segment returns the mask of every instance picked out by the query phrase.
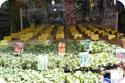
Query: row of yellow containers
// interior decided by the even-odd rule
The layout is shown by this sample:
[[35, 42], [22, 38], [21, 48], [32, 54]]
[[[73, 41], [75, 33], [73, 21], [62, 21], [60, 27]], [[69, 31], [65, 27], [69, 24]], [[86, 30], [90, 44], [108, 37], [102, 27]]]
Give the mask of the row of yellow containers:
[[118, 33], [117, 31], [110, 28], [108, 28], [104, 27], [104, 28], [101, 29], [103, 30], [98, 29], [94, 29], [94, 30], [100, 32], [98, 33], [104, 35], [102, 36], [107, 36], [108, 38], [108, 40], [110, 40], [117, 37], [121, 37], [119, 36], [124, 34], [122, 33]]
[[118, 37], [120, 37], [122, 35], [123, 36], [125, 34], [121, 33], [117, 32], [117, 31], [110, 28], [105, 28], [107, 29], [103, 29], [108, 33], [111, 32], [111, 34], [110, 34], [113, 38]]
[[64, 27], [60, 26], [62, 27], [58, 27], [58, 29], [56, 35], [56, 39], [64, 39]]
[[53, 27], [49, 27], [45, 29], [39, 37], [38, 35], [38, 43], [40, 44], [44, 44], [51, 36], [51, 32], [53, 31]]
[[9, 36], [5, 36], [4, 39], [4, 40], [11, 41], [13, 37], [14, 38], [19, 39], [21, 35], [25, 34], [26, 33], [30, 32], [34, 29], [28, 28], [26, 29], [25, 29], [21, 31], [18, 33], [13, 33]]
[[45, 25], [42, 25], [36, 28], [28, 28], [24, 29], [21, 31], [17, 33], [13, 33], [9, 36], [5, 36], [4, 39], [6, 41], [11, 41], [12, 39], [13, 38], [26, 41], [28, 40], [39, 33], [42, 32], [43, 28], [44, 30]]
[[99, 36], [100, 35], [96, 34], [90, 30], [85, 30], [85, 34], [93, 40], [96, 40], [94, 41], [99, 40]]
[[[99, 35], [102, 34], [104, 36], [108, 36], [108, 40], [110, 40], [116, 37], [114, 36], [116, 35], [110, 34], [104, 30], [95, 29], [91, 30], [86, 30], [88, 29], [84, 27], [80, 27], [80, 30], [86, 34], [87, 34], [87, 36], [91, 38], [93, 40], [99, 40]], [[95, 34], [95, 32], [98, 32], [98, 34]], [[83, 28], [84, 28], [84, 29], [83, 30]]]
[[44, 29], [45, 28], [35, 28], [37, 29], [33, 28], [28, 28], [26, 29], [25, 29], [17, 33], [13, 33], [9, 36], [5, 36], [4, 39], [4, 40], [11, 41], [13, 37], [14, 38], [19, 39], [19, 40], [26, 41], [30, 39], [34, 36], [38, 34], [38, 33]]
[[25, 42], [26, 41], [30, 40], [32, 38], [38, 34], [39, 33], [43, 32], [45, 28], [46, 27], [38, 27], [40, 28], [36, 28], [28, 33], [21, 35], [21, 38], [20, 39]]
[[78, 30], [77, 30], [75, 26], [71, 26], [70, 25], [69, 30], [74, 39], [81, 38], [82, 38], [82, 34], [80, 34]]
[[[91, 39], [95, 38], [94, 39], [94, 40], [98, 40], [99, 39], [99, 35], [102, 34], [103, 36], [107, 36], [108, 38], [108, 40], [110, 40], [116, 37], [117, 36], [118, 38], [121, 34], [122, 36], [122, 33], [119, 33], [115, 30], [104, 28], [102, 29], [104, 30], [97, 29], [99, 28], [94, 28], [94, 27], [90, 29], [92, 30], [87, 30], [87, 28], [85, 27], [80, 27], [80, 30], [89, 36], [93, 35], [97, 38], [92, 37], [94, 38]], [[98, 32], [98, 34], [93, 34], [96, 32]], [[116, 33], [118, 34], [115, 34]]]

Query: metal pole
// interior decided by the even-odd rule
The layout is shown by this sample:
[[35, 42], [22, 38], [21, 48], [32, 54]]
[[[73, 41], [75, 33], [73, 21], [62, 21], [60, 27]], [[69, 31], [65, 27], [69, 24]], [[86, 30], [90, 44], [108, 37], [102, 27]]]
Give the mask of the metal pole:
[[14, 12], [15, 14], [14, 9], [14, 0], [8, 0], [9, 2], [10, 9], [11, 13], [11, 21], [10, 34], [14, 33], [13, 32], [13, 30], [15, 26], [14, 21], [14, 15], [15, 17]]
[[21, 32], [23, 29], [23, 17], [22, 8], [20, 8], [20, 22]]
[[10, 34], [14, 33], [13, 32], [13, 26], [11, 26], [10, 29]]
[[118, 12], [116, 12], [116, 21], [115, 28], [117, 32], [118, 30], [118, 21], [119, 19]]

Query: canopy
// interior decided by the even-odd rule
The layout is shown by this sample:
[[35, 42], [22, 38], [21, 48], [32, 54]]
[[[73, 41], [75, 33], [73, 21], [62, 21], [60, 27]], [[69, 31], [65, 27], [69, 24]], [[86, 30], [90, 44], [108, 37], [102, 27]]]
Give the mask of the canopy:
[[125, 7], [125, 0], [117, 0], [121, 2], [122, 2]]
[[8, 0], [0, 0], [0, 7], [1, 9], [1, 5], [6, 1]]

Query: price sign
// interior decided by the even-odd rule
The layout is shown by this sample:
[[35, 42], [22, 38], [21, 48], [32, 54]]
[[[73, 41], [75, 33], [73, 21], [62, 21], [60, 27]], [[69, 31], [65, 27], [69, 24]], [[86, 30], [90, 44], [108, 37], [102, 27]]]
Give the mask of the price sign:
[[80, 67], [85, 67], [90, 65], [90, 57], [88, 52], [81, 52], [80, 54], [79, 52], [80, 60]]
[[16, 54], [20, 54], [23, 53], [24, 47], [24, 43], [20, 42], [16, 42], [15, 52]]
[[65, 54], [65, 43], [60, 42], [58, 46], [58, 51], [59, 55], [64, 56]]
[[110, 71], [111, 75], [111, 83], [119, 83], [123, 78], [123, 70], [121, 69], [115, 69], [117, 70], [112, 70]]
[[125, 49], [121, 48], [117, 49], [116, 50], [116, 57], [118, 60], [119, 61], [123, 61], [124, 63], [125, 59]]
[[48, 64], [48, 55], [46, 54], [40, 54], [42, 55], [38, 55], [38, 70], [47, 70]]
[[91, 40], [87, 39], [88, 40], [84, 40], [80, 41], [80, 44], [84, 45], [84, 50], [87, 51], [91, 51], [92, 49], [92, 44], [93, 44]]

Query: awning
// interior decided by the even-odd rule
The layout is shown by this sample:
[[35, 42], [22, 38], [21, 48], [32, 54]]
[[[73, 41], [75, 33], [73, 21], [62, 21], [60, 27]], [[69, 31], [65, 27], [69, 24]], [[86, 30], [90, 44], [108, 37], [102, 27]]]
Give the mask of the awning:
[[0, 7], [1, 9], [1, 5], [6, 1], [8, 0], [0, 0]]
[[117, 0], [121, 2], [122, 2], [125, 7], [125, 0]]

